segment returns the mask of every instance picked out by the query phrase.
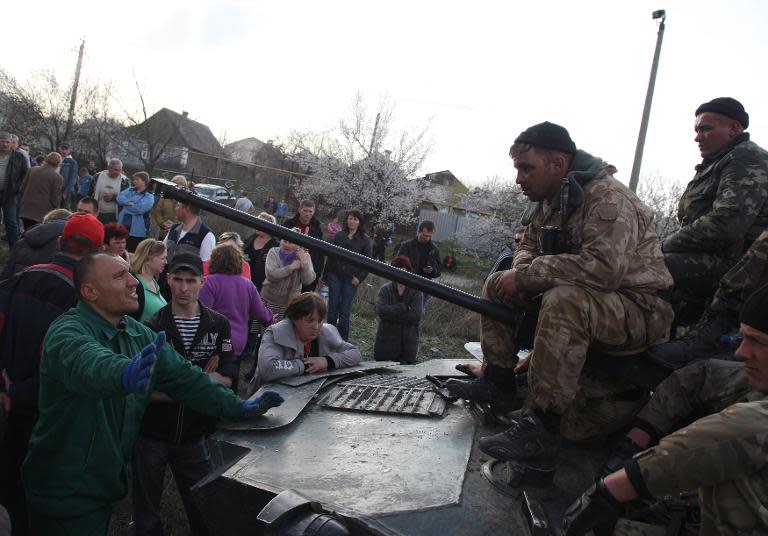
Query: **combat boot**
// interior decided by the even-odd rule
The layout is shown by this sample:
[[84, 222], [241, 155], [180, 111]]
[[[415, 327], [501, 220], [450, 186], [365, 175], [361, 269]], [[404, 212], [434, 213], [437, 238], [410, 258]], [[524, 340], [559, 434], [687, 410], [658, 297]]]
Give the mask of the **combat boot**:
[[560, 416], [550, 413], [545, 414], [534, 409], [529, 409], [517, 423], [507, 430], [495, 435], [482, 438], [479, 441], [480, 450], [491, 457], [503, 461], [520, 461], [518, 462], [556, 460], [559, 453], [562, 440], [559, 430]]
[[721, 336], [732, 331], [738, 327], [738, 314], [726, 309], [715, 310], [708, 307], [700, 319], [684, 336], [672, 341], [655, 345], [646, 350], [649, 358], [678, 368], [694, 360], [710, 358], [726, 351], [727, 347], [720, 342]]
[[497, 404], [511, 404], [515, 402], [516, 388], [514, 369], [499, 367], [486, 363], [483, 377], [468, 380], [450, 379], [446, 381], [445, 385], [451, 396], [471, 401], [484, 402], [489, 402]]

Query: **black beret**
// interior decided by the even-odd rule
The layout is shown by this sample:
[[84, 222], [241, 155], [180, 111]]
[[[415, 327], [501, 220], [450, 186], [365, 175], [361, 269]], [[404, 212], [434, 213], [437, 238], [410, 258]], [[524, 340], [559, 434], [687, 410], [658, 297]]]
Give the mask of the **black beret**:
[[745, 130], [749, 125], [749, 116], [740, 102], [730, 97], [719, 97], [702, 104], [696, 109], [695, 116], [708, 112], [720, 114], [737, 121], [742, 125]]
[[768, 334], [768, 285], [764, 285], [749, 296], [741, 311], [740, 322], [764, 333]]
[[550, 122], [544, 122], [530, 127], [524, 131], [516, 138], [514, 143], [524, 143], [536, 147], [558, 151], [571, 154], [575, 154], [577, 149], [568, 132], [564, 127]]

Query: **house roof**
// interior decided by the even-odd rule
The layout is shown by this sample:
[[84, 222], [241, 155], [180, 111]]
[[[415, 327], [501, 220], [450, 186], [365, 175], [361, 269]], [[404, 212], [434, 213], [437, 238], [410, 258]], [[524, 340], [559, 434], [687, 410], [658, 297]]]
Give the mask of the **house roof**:
[[229, 150], [234, 148], [240, 149], [244, 148], [254, 150], [259, 149], [266, 144], [262, 141], [257, 138], [253, 137], [248, 137], [225, 145], [225, 149]]
[[180, 114], [167, 108], [163, 108], [146, 120], [151, 129], [160, 133], [168, 132], [169, 128], [175, 127], [176, 131], [172, 143], [176, 145], [185, 145], [191, 150], [216, 156], [223, 156], [223, 149], [208, 126], [191, 119], [186, 115]]

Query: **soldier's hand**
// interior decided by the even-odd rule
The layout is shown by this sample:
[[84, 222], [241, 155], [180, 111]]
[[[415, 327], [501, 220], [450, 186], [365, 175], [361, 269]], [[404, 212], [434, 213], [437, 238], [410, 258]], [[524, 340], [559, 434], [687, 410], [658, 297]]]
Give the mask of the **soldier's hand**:
[[513, 269], [502, 272], [496, 281], [496, 289], [497, 293], [502, 300], [508, 300], [520, 292], [517, 285], [516, 276], [516, 271]]
[[624, 510], [622, 504], [614, 498], [601, 479], [585, 491], [566, 511], [563, 517], [562, 536], [581, 536], [597, 526], [604, 526], [608, 524], [614, 524]]

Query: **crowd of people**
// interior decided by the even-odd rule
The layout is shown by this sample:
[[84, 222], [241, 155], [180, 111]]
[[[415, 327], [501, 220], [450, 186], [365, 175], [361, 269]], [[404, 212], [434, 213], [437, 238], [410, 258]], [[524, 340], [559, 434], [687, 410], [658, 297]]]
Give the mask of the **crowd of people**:
[[[138, 534], [158, 533], [165, 467], [171, 466], [194, 534], [207, 533], [189, 488], [206, 474], [209, 461], [205, 441], [220, 419], [253, 418], [282, 403], [281, 396], [263, 387], [280, 378], [357, 365], [363, 356], [350, 340], [352, 303], [368, 272], [358, 264], [257, 231], [245, 239], [233, 231], [216, 236], [193, 204], [154, 198], [146, 172], [135, 173], [130, 184], [116, 158], [101, 173], [78, 168], [65, 145], [34, 167], [8, 134], [0, 133], [0, 188], [6, 236], [13, 249], [0, 286], [1, 409], [5, 416], [0, 449], [0, 503], [9, 510], [16, 534], [105, 533], [112, 503], [127, 493], [126, 467], [132, 467], [134, 519]], [[651, 209], [615, 177], [616, 168], [578, 148], [564, 127], [546, 121], [524, 130], [509, 148], [519, 187], [531, 203], [511, 244], [483, 285], [483, 298], [515, 310], [515, 323], [482, 315], [480, 323], [483, 363], [465, 366], [473, 378], [446, 382], [450, 395], [500, 408], [524, 406], [511, 428], [479, 440], [479, 449], [493, 458], [527, 466], [556, 466], [564, 439], [583, 440], [627, 431], [619, 450], [607, 459], [595, 483], [566, 513], [562, 531], [570, 536], [615, 523], [626, 511], [623, 503], [698, 488], [702, 534], [768, 533], [768, 476], [765, 458], [768, 366], [768, 153], [748, 138], [749, 115], [733, 98], [716, 98], [695, 109], [695, 130], [702, 161], [679, 202], [680, 230], [660, 241]], [[303, 200], [289, 219], [287, 201], [268, 198], [258, 218], [382, 261], [394, 229], [384, 222], [368, 226], [364, 213], [353, 207], [335, 213], [324, 232], [312, 200]], [[373, 358], [414, 364], [428, 295], [401, 283], [389, 282], [380, 287], [375, 305], [379, 320]], [[455, 251], [442, 258], [433, 240], [435, 223], [421, 220], [416, 236], [393, 247], [391, 266], [431, 280], [457, 268]], [[595, 355], [611, 358], [620, 368], [646, 358], [671, 372], [661, 384], [645, 387], [602, 369]], [[248, 379], [248, 402], [237, 397], [240, 362], [255, 355]], [[245, 191], [234, 208], [254, 211]], [[172, 179], [177, 188], [189, 187], [183, 175]], [[737, 329], [743, 339], [735, 353], [732, 340]], [[520, 348], [533, 349], [520, 360]], [[318, 291], [327, 286], [327, 301]]]
[[[76, 181], [63, 178], [78, 166], [74, 160], [65, 168], [63, 153], [51, 152], [38, 167], [26, 167], [22, 177], [8, 164], [2, 174], [13, 178], [20, 210], [3, 214], [16, 220], [20, 238], [12, 241], [12, 226], [5, 225], [12, 252], [0, 283], [0, 309], [9, 321], [0, 324], [2, 385], [0, 389], [0, 504], [9, 511], [15, 534], [103, 532], [112, 503], [126, 492], [125, 471], [131, 461], [134, 519], [138, 534], [157, 534], [161, 523], [159, 508], [166, 465], [172, 469], [194, 534], [208, 533], [188, 489], [210, 469], [205, 440], [220, 418], [251, 418], [282, 402], [271, 390], [246, 403], [236, 397], [241, 360], [256, 355], [247, 390], [249, 397], [275, 378], [355, 365], [363, 359], [360, 351], [349, 339], [351, 302], [366, 273], [351, 264], [326, 259], [323, 254], [257, 230], [244, 241], [237, 232], [225, 232], [216, 237], [195, 205], [156, 197], [149, 189], [149, 174], [137, 171], [129, 182], [118, 159], [111, 159], [103, 172], [82, 168]], [[380, 303], [382, 322], [375, 358], [411, 363], [415, 362], [422, 294], [400, 285]], [[360, 210], [342, 210], [328, 228], [328, 241], [369, 257], [373, 248]], [[324, 240], [314, 202], [303, 200], [293, 218], [287, 218], [287, 203], [269, 198], [259, 218]], [[41, 472], [46, 459], [62, 460], [65, 455], [78, 457], [84, 474], [67, 487], [61, 479], [73, 479], [71, 464], [46, 475]], [[407, 332], [386, 337], [391, 325], [408, 323]], [[250, 211], [254, 208], [243, 191], [237, 209]], [[180, 174], [171, 180], [177, 188], [190, 188], [188, 180]], [[395, 316], [390, 312], [399, 302], [410, 314]], [[393, 260], [395, 266], [410, 269], [408, 256]], [[327, 302], [315, 290], [328, 284]], [[70, 446], [55, 454], [51, 450], [60, 441]]]

